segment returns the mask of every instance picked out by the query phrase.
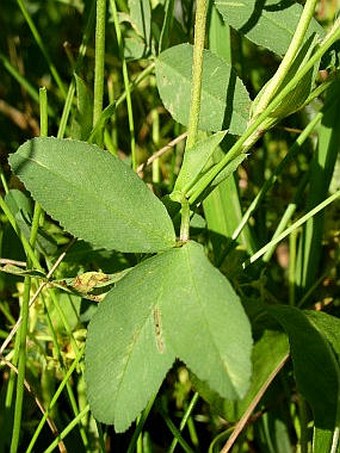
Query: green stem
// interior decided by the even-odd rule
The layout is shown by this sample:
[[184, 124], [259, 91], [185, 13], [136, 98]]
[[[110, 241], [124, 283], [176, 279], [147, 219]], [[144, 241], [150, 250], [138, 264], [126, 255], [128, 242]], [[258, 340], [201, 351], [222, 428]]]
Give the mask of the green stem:
[[19, 349], [18, 374], [16, 392], [16, 396], [14, 414], [12, 437], [10, 451], [12, 453], [16, 453], [18, 450], [21, 427], [22, 412], [24, 392], [25, 371], [26, 363], [26, 340], [28, 325], [29, 304], [31, 284], [31, 277], [25, 277], [24, 284], [24, 291], [21, 312], [22, 323], [21, 324], [19, 334]]
[[[198, 391], [197, 393], [196, 391], [190, 402], [182, 419], [180, 424], [179, 431], [182, 432], [188, 422], [194, 408], [198, 401], [199, 397]], [[173, 440], [171, 445], [169, 449], [169, 453], [173, 453], [174, 452], [178, 442], [178, 438], [176, 436]]]
[[[340, 36], [340, 18], [335, 21], [332, 28], [326, 36], [315, 53], [311, 57], [309, 61], [300, 69], [292, 80], [279, 92], [262, 113], [257, 116], [245, 132], [234, 145], [220, 162], [210, 171], [208, 175], [202, 177], [198, 184], [191, 189], [188, 193], [190, 204], [194, 203], [221, 171], [233, 160], [241, 154], [246, 152], [254, 145], [261, 135], [275, 123], [271, 117], [272, 112], [278, 107], [283, 100], [296, 86], [299, 82], [320, 59], [323, 55], [333, 44]], [[266, 119], [270, 122], [265, 124]]]
[[[24, 292], [20, 316], [21, 322], [18, 335], [19, 337], [18, 372], [15, 407], [14, 413], [13, 428], [11, 446], [11, 453], [16, 453], [18, 450], [21, 426], [23, 402], [25, 386], [26, 350], [26, 340], [28, 327], [30, 295], [31, 287], [31, 277], [25, 277], [24, 284]], [[41, 88], [39, 92], [40, 102], [40, 125], [41, 135], [47, 135], [48, 131], [48, 115], [47, 94], [45, 88]], [[42, 210], [39, 204], [35, 202], [32, 224], [29, 243], [31, 247], [34, 256], [34, 248], [37, 238], [40, 218], [42, 214]], [[28, 255], [27, 258], [27, 267], [30, 268], [32, 264]]]
[[94, 87], [93, 116], [93, 125], [95, 125], [101, 114], [103, 105], [104, 81], [104, 70], [105, 48], [105, 35], [106, 13], [106, 0], [97, 0], [96, 9], [96, 21], [95, 44], [95, 64]]
[[131, 439], [129, 445], [127, 449], [127, 453], [134, 453], [138, 439], [139, 439], [148, 416], [152, 408], [155, 401], [157, 395], [154, 395], [149, 401], [146, 407], [143, 411], [138, 422]]
[[2, 197], [0, 195], [0, 208], [2, 209], [10, 223], [13, 229], [19, 238], [23, 246], [26, 255], [30, 258], [31, 262], [36, 269], [43, 271], [43, 269], [39, 261], [35, 255], [33, 249], [31, 245], [24, 235], [23, 235], [18, 226], [15, 218], [8, 206]]
[[323, 112], [319, 112], [313, 119], [306, 127], [297, 139], [290, 149], [288, 153], [275, 169], [275, 170], [269, 179], [265, 181], [265, 182], [261, 189], [243, 216], [241, 221], [236, 229], [232, 235], [232, 240], [235, 241], [239, 236], [245, 226], [252, 215], [260, 204], [265, 195], [268, 191], [274, 184], [290, 160], [291, 161], [293, 159], [298, 151], [314, 129], [319, 123], [323, 116]]
[[66, 91], [60, 76], [57, 70], [50, 57], [41, 37], [29, 13], [25, 4], [24, 0], [16, 0], [26, 21], [29, 27], [36, 42], [44, 56], [48, 64], [51, 73], [59, 89], [64, 97], [66, 96]]
[[182, 242], [186, 242], [189, 240], [190, 220], [190, 205], [188, 201], [189, 200], [183, 199], [181, 202], [181, 216], [180, 237], [180, 241]]
[[[74, 73], [76, 73], [80, 67], [86, 54], [88, 40], [89, 40], [93, 25], [94, 21], [95, 13], [95, 2], [92, 2], [85, 30], [79, 50], [78, 56], [74, 70]], [[72, 105], [73, 99], [75, 92], [75, 78], [73, 77], [69, 85], [68, 91], [66, 97], [57, 135], [57, 138], [63, 138], [65, 133], [68, 120]]]
[[311, 210], [309, 212], [299, 219], [284, 231], [255, 253], [250, 259], [243, 263], [243, 268], [254, 262], [267, 252], [269, 249], [280, 242], [295, 230], [305, 223], [308, 219], [312, 217], [325, 208], [330, 204], [337, 200], [340, 196], [340, 190], [339, 190], [333, 194], [326, 199], [321, 203]]
[[115, 0], [110, 0], [110, 3], [112, 11], [113, 19], [119, 50], [120, 56], [122, 63], [122, 71], [123, 75], [124, 87], [126, 95], [126, 99], [128, 118], [130, 137], [131, 157], [132, 167], [135, 171], [137, 167], [136, 147], [135, 140], [135, 133], [133, 113], [132, 102], [131, 97], [129, 76], [128, 71], [127, 64], [126, 60], [124, 56], [124, 44], [120, 28], [117, 9]]
[[48, 108], [47, 95], [47, 91], [45, 87], [41, 87], [39, 91], [40, 107], [40, 135], [43, 136], [47, 136], [48, 134]]
[[76, 367], [83, 356], [84, 350], [82, 347], [79, 351], [75, 358], [75, 359], [70, 367], [67, 371], [63, 379], [55, 393], [52, 398], [48, 407], [45, 412], [36, 429], [27, 448], [26, 453], [31, 453], [32, 450], [37, 440], [40, 433], [52, 411], [52, 410], [55, 405], [65, 386], [69, 381]]
[[268, 105], [275, 95], [277, 91], [290, 69], [305, 38], [306, 33], [313, 16], [318, 0], [307, 0], [294, 35], [287, 51], [277, 71], [270, 81], [264, 92], [261, 95], [258, 105], [257, 105], [255, 114], [261, 113]]
[[296, 283], [295, 279], [296, 271], [296, 258], [297, 252], [296, 254], [297, 248], [298, 230], [294, 230], [291, 234], [289, 238], [289, 254], [288, 273], [289, 295], [289, 303], [291, 306], [295, 306], [295, 289]]
[[34, 101], [38, 103], [39, 101], [39, 96], [37, 91], [26, 79], [11, 63], [6, 57], [4, 54], [0, 53], [0, 60], [7, 71], [18, 83], [27, 93]]
[[195, 24], [194, 46], [193, 53], [192, 78], [191, 102], [188, 125], [188, 136], [186, 144], [186, 150], [192, 147], [196, 143], [197, 139], [201, 101], [202, 82], [203, 70], [203, 56], [205, 37], [206, 22], [208, 2], [207, 0], [198, 0], [197, 2]]
[[[207, 0], [197, 0], [195, 22], [194, 48], [193, 51], [192, 76], [192, 81], [191, 100], [188, 125], [188, 134], [186, 144], [185, 152], [187, 152], [193, 147], [197, 140], [200, 110], [201, 106], [202, 79], [203, 75], [203, 62], [206, 22], [208, 2]], [[184, 242], [188, 241], [189, 237], [190, 219], [190, 206], [187, 199], [183, 196], [181, 214], [180, 240]]]
[[103, 126], [106, 121], [108, 121], [115, 112], [119, 105], [123, 103], [125, 99], [127, 99], [128, 93], [132, 94], [131, 93], [149, 74], [153, 72], [155, 67], [155, 63], [151, 63], [148, 67], [143, 70], [136, 78], [134, 81], [129, 84], [129, 90], [125, 91], [121, 94], [117, 100], [111, 103], [103, 110], [101, 115], [97, 122], [93, 128], [89, 136], [88, 141], [91, 143], [98, 132]]
[[59, 442], [64, 439], [81, 420], [90, 410], [90, 408], [88, 404], [67, 426], [60, 434], [49, 446], [44, 452], [45, 453], [49, 453], [53, 452], [56, 447], [57, 447]]

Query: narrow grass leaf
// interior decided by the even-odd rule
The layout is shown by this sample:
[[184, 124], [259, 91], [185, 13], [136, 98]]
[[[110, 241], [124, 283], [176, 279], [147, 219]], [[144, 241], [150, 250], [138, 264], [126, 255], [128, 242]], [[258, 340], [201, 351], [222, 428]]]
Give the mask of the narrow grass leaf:
[[[287, 1], [277, 2], [277, 0], [267, 0], [254, 2], [241, 0], [230, 1], [224, 0], [215, 0], [214, 2], [218, 10], [226, 23], [238, 31], [256, 44], [264, 47], [281, 56], [285, 54], [291, 41], [302, 13], [302, 6], [294, 2]], [[324, 33], [322, 28], [314, 18], [309, 27], [306, 35], [306, 39], [314, 33], [318, 33], [321, 37]]]
[[164, 206], [130, 168], [123, 162], [95, 146], [84, 142], [51, 138], [35, 138], [22, 145], [9, 159], [11, 167], [42, 207], [68, 231], [78, 237], [98, 246], [123, 252], [155, 252], [175, 246], [175, 235], [173, 226]]
[[244, 395], [248, 387], [251, 371], [251, 354], [252, 342], [249, 323], [238, 298], [224, 276], [209, 263], [201, 246], [190, 242], [179, 248], [174, 248], [142, 262], [132, 270], [109, 292], [93, 317], [89, 326], [86, 353], [86, 375], [89, 402], [94, 415], [99, 421], [114, 425], [117, 432], [126, 430], [150, 399], [158, 390], [166, 373], [177, 356], [182, 360], [203, 380], [224, 397], [236, 398]]
[[[233, 68], [227, 62], [210, 51], [204, 50], [203, 75], [200, 120], [199, 126], [201, 130], [216, 131], [229, 129], [230, 134], [241, 135], [246, 128], [250, 107], [250, 100], [247, 92], [242, 82], [237, 76]], [[193, 47], [187, 43], [172, 47], [161, 53], [156, 63], [156, 75], [159, 92], [164, 105], [176, 121], [184, 125], [188, 124], [192, 82], [191, 78]]]

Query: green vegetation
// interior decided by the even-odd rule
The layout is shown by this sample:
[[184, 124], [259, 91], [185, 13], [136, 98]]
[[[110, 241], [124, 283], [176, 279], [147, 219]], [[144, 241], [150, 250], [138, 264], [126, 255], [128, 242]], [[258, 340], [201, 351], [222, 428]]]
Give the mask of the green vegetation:
[[5, 0], [2, 4], [0, 58], [0, 181], [0, 452], [203, 452], [340, 453], [340, 392], [339, 249], [340, 47], [339, 2], [311, 0], [303, 2], [267, 0], [253, 2], [209, 0], [58, 0], [51, 1]]

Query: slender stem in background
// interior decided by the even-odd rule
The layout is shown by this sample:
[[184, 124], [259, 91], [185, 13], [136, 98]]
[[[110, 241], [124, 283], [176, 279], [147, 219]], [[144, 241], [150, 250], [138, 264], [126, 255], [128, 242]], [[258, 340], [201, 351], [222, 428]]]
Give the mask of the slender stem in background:
[[41, 266], [29, 242], [20, 230], [17, 224], [14, 216], [10, 209], [2, 197], [0, 195], [0, 206], [11, 225], [13, 229], [18, 236], [23, 246], [26, 255], [30, 258], [31, 262], [37, 269], [42, 270]]
[[21, 310], [21, 316], [22, 320], [19, 332], [19, 344], [18, 342], [19, 349], [18, 372], [15, 404], [13, 426], [12, 437], [10, 451], [11, 453], [15, 453], [18, 451], [20, 434], [21, 428], [22, 412], [24, 392], [25, 378], [26, 354], [26, 339], [28, 326], [29, 302], [31, 283], [31, 277], [25, 277], [23, 298]]
[[295, 298], [296, 300], [295, 294], [296, 278], [295, 280], [296, 268], [297, 246], [298, 230], [294, 230], [291, 234], [289, 238], [289, 255], [288, 272], [289, 294], [289, 303], [291, 306], [295, 306]]
[[[182, 432], [188, 422], [193, 410], [199, 399], [199, 395], [196, 391], [190, 402], [182, 419], [180, 424], [179, 431]], [[178, 442], [178, 438], [174, 436], [174, 438], [169, 449], [169, 453], [173, 453], [174, 452]]]
[[[95, 2], [92, 2], [85, 30], [83, 34], [82, 41], [79, 50], [78, 56], [74, 70], [74, 73], [76, 73], [80, 67], [86, 54], [88, 40], [89, 40], [93, 25], [95, 16]], [[57, 135], [57, 138], [62, 138], [64, 137], [68, 120], [72, 105], [73, 99], [75, 92], [75, 78], [73, 77], [69, 85], [68, 91], [66, 97]]]
[[47, 136], [48, 134], [48, 108], [47, 95], [47, 91], [45, 87], [41, 87], [39, 91], [40, 107], [40, 135], [43, 136]]
[[[160, 140], [160, 124], [159, 113], [157, 109], [155, 109], [157, 108], [153, 109], [151, 113], [152, 121], [152, 140], [154, 145], [157, 146]], [[155, 184], [159, 184], [160, 180], [160, 163], [159, 159], [154, 159], [152, 163], [152, 183]]]
[[305, 38], [308, 27], [312, 19], [318, 0], [307, 0], [304, 6], [304, 8], [297, 27], [288, 49], [278, 69], [270, 81], [265, 90], [261, 95], [258, 105], [256, 107], [256, 113], [261, 113], [268, 105], [275, 95], [276, 91], [281, 85], [297, 55], [300, 48]]
[[139, 419], [136, 427], [129, 443], [129, 445], [127, 449], [127, 453], [134, 453], [135, 451], [136, 445], [144, 426], [148, 416], [152, 408], [155, 401], [157, 395], [154, 395], [149, 401], [146, 407], [143, 411]]
[[199, 121], [199, 117], [201, 105], [202, 80], [203, 72], [203, 55], [205, 38], [206, 22], [208, 2], [207, 0], [198, 0], [196, 8], [195, 28], [194, 35], [193, 63], [192, 70], [192, 82], [191, 101], [188, 125], [188, 137], [186, 145], [186, 149], [190, 148], [196, 143], [197, 139]]
[[272, 247], [280, 242], [296, 229], [303, 225], [307, 220], [315, 215], [319, 212], [324, 209], [330, 204], [337, 200], [340, 196], [340, 190], [338, 190], [302, 217], [295, 222], [288, 228], [255, 253], [251, 258], [243, 263], [244, 268], [253, 263], [268, 251]]
[[39, 101], [39, 96], [38, 92], [33, 85], [29, 83], [29, 82], [11, 63], [6, 57], [5, 55], [0, 52], [0, 60], [7, 71], [18, 83], [27, 93], [34, 101], [38, 103]]
[[251, 216], [259, 206], [261, 202], [265, 195], [268, 191], [274, 184], [281, 173], [289, 161], [294, 158], [297, 152], [321, 120], [323, 116], [323, 112], [322, 111], [318, 113], [302, 132], [290, 149], [287, 154], [284, 158], [275, 169], [275, 170], [269, 179], [265, 181], [265, 182], [261, 189], [243, 216], [241, 221], [236, 229], [232, 235], [232, 240], [234, 241], [238, 238], [248, 221]]
[[48, 419], [51, 412], [63, 390], [83, 356], [84, 348], [81, 348], [79, 351], [70, 367], [67, 371], [62, 381], [51, 399], [48, 407], [44, 413], [33, 435], [27, 448], [26, 453], [30, 453], [32, 450], [36, 442], [39, 435]]
[[187, 137], [187, 132], [183, 133], [172, 140], [166, 145], [159, 150], [154, 153], [147, 161], [142, 164], [139, 165], [137, 169], [137, 173], [141, 173], [145, 167], [149, 165], [164, 154], [164, 153], [173, 148], [179, 143]]
[[105, 49], [105, 36], [106, 14], [106, 0], [97, 0], [96, 7], [96, 21], [95, 44], [95, 63], [94, 86], [93, 115], [93, 125], [95, 125], [101, 114], [103, 105], [104, 81], [104, 71]]
[[16, 0], [26, 21], [29, 27], [36, 42], [44, 56], [48, 64], [51, 73], [59, 89], [64, 97], [66, 96], [66, 92], [61, 78], [57, 70], [50, 57], [48, 52], [38, 31], [29, 13], [25, 4], [24, 0]]
[[[24, 291], [20, 317], [21, 317], [21, 323], [18, 335], [19, 335], [19, 339], [18, 346], [19, 350], [18, 359], [18, 373], [15, 405], [12, 436], [11, 447], [11, 453], [16, 453], [18, 450], [21, 426], [23, 402], [25, 385], [26, 351], [26, 340], [28, 327], [30, 295], [31, 287], [31, 277], [27, 276], [24, 281]], [[48, 115], [47, 96], [46, 89], [42, 88], [39, 92], [40, 98], [40, 126], [41, 134], [46, 136], [48, 132]], [[33, 250], [37, 239], [39, 223], [42, 212], [40, 205], [36, 202], [34, 207], [34, 211], [29, 242]], [[31, 260], [27, 255], [27, 265], [29, 269], [31, 266]]]
[[219, 453], [228, 453], [231, 449], [236, 440], [241, 433], [255, 409], [271, 383], [274, 379], [279, 373], [289, 358], [289, 354], [286, 354], [277, 365], [274, 370], [270, 373], [266, 380], [245, 411], [240, 419], [237, 423], [231, 435], [224, 446]]
[[147, 67], [138, 75], [134, 81], [129, 84], [129, 90], [123, 92], [116, 101], [114, 101], [111, 103], [103, 110], [101, 115], [97, 122], [93, 128], [89, 136], [88, 141], [91, 143], [93, 139], [96, 135], [98, 131], [102, 128], [105, 122], [108, 121], [115, 112], [118, 107], [127, 97], [149, 74], [153, 72], [155, 67], [155, 63], [152, 63]]
[[131, 160], [133, 169], [136, 170], [137, 166], [136, 148], [135, 139], [135, 132], [133, 114], [132, 102], [131, 97], [129, 76], [128, 71], [126, 60], [124, 56], [124, 44], [120, 28], [117, 9], [115, 0], [110, 0], [110, 4], [112, 11], [113, 21], [117, 39], [119, 49], [120, 57], [122, 64], [122, 71], [123, 75], [124, 87], [126, 95], [126, 100], [128, 117], [130, 136]]
[[293, 199], [288, 205], [272, 237], [272, 242], [272, 246], [268, 248], [266, 252], [263, 256], [263, 262], [268, 263], [271, 259], [274, 252], [276, 248], [276, 243], [273, 242], [274, 239], [280, 235], [291, 221], [296, 211], [298, 205], [303, 197], [302, 196], [310, 177], [308, 172], [304, 174], [299, 183]]
[[56, 447], [57, 447], [59, 442], [65, 438], [81, 420], [90, 410], [90, 408], [88, 404], [66, 427], [60, 434], [49, 446], [44, 452], [45, 453], [49, 453], [53, 452]]
[[174, 0], [166, 0], [165, 9], [165, 11], [163, 23], [160, 35], [159, 42], [158, 53], [160, 53], [168, 47], [171, 28], [174, 17]]
[[[4, 190], [5, 194], [8, 194], [9, 190], [9, 189], [4, 173], [3, 169], [0, 165], [0, 180]], [[1, 207], [1, 203], [0, 205]]]

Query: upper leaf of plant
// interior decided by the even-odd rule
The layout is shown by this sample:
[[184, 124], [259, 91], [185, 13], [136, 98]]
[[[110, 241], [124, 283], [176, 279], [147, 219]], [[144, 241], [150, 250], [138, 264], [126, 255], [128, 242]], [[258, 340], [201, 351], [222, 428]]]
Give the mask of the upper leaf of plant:
[[[201, 105], [199, 126], [201, 130], [214, 131], [228, 129], [230, 134], [241, 135], [246, 128], [250, 107], [250, 100], [247, 92], [242, 82], [237, 76], [230, 64], [206, 49], [204, 55]], [[184, 125], [188, 124], [191, 93], [191, 78], [193, 47], [187, 43], [172, 47], [161, 53], [156, 63], [156, 71], [157, 83], [161, 98], [164, 104], [176, 121]]]
[[248, 388], [251, 371], [251, 353], [252, 341], [249, 323], [239, 299], [226, 279], [207, 259], [201, 246], [196, 243], [190, 242], [179, 248], [174, 248], [144, 261], [128, 273], [108, 294], [100, 305], [89, 326], [86, 353], [86, 373], [89, 401], [95, 417], [100, 421], [115, 425], [116, 431], [124, 431], [144, 407], [153, 394], [157, 392], [165, 375], [176, 357], [184, 361], [200, 379], [207, 381], [208, 385], [224, 397], [235, 399], [244, 395]]
[[[238, 0], [234, 1], [219, 0], [215, 0], [215, 4], [226, 23], [240, 32], [256, 44], [266, 48], [281, 56], [285, 54], [290, 44], [300, 18], [302, 11], [302, 6], [289, 0], [284, 0], [279, 2], [276, 0], [250, 1]], [[306, 38], [317, 32], [321, 37], [324, 33], [322, 28], [315, 19], [313, 19], [306, 34]]]
[[164, 206], [137, 175], [123, 162], [95, 146], [84, 142], [44, 137], [31, 140], [22, 145], [9, 159], [12, 168], [42, 207], [68, 231], [76, 236], [101, 247], [127, 252], [155, 252], [172, 247], [175, 243], [175, 232], [170, 218]]

